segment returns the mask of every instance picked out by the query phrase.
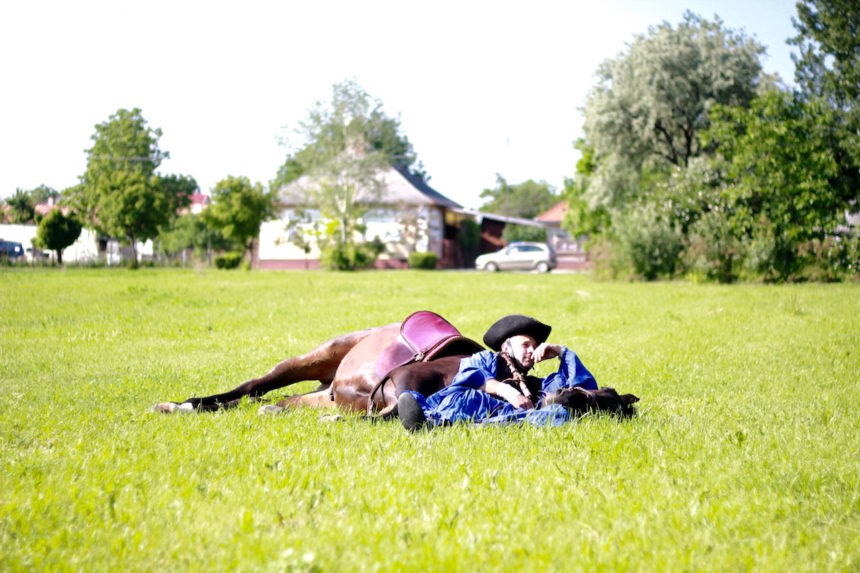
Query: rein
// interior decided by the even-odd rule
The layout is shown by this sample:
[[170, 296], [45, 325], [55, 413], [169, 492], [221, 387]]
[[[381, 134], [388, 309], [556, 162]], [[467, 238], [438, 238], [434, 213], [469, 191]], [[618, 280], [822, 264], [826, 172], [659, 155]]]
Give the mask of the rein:
[[511, 374], [511, 378], [503, 381], [504, 382], [519, 389], [520, 392], [533, 403], [536, 402], [526, 383], [526, 374], [510, 355], [507, 352], [503, 351], [498, 354], [505, 362]]

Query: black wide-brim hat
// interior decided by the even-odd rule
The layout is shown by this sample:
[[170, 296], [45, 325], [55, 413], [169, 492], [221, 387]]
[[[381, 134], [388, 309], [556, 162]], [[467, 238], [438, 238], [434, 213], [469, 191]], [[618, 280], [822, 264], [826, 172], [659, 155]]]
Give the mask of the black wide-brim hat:
[[495, 351], [500, 351], [502, 343], [509, 338], [516, 335], [527, 335], [535, 339], [538, 345], [546, 341], [551, 331], [552, 327], [543, 323], [529, 316], [515, 314], [503, 317], [494, 323], [485, 334], [483, 338], [484, 343], [490, 348]]

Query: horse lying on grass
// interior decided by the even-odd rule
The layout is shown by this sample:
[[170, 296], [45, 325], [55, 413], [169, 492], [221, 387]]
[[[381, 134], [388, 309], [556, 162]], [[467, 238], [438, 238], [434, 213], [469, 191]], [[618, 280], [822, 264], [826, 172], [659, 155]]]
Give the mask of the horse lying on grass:
[[[397, 416], [397, 399], [403, 391], [412, 390], [428, 396], [450, 385], [458, 371], [461, 359], [484, 349], [481, 345], [460, 335], [447, 321], [432, 313], [421, 311], [408, 317], [405, 321], [345, 334], [323, 343], [306, 354], [284, 360], [264, 376], [252, 379], [227, 392], [199, 398], [192, 397], [180, 402], [164, 402], [156, 404], [154, 411], [166, 413], [202, 411], [206, 412], [236, 406], [245, 395], [256, 400], [269, 392], [301, 381], [318, 380], [320, 385], [312, 392], [283, 398], [274, 405], [263, 405], [259, 413], [277, 413], [292, 407], [337, 408], [344, 411], [379, 412], [375, 417], [387, 418]], [[619, 395], [612, 388], [601, 388], [594, 391], [574, 387], [546, 396], [544, 403], [560, 404], [576, 415], [600, 411], [628, 417], [634, 413], [632, 405], [639, 399], [631, 394]]]

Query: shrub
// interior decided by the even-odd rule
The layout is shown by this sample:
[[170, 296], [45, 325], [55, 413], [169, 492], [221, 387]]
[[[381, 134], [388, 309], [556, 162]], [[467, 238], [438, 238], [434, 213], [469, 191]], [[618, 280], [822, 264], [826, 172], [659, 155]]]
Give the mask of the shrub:
[[823, 282], [833, 282], [845, 279], [858, 279], [860, 256], [858, 256], [858, 239], [860, 235], [854, 233], [846, 236], [828, 237], [820, 240], [814, 239], [800, 245], [798, 254], [805, 264], [799, 275], [799, 279]]
[[216, 268], [221, 269], [234, 269], [238, 268], [243, 258], [243, 253], [233, 252], [215, 256], [214, 261]]
[[437, 254], [430, 252], [414, 252], [409, 255], [408, 263], [408, 267], [414, 269], [418, 269], [431, 270], [436, 268], [437, 260]]
[[372, 249], [364, 245], [346, 244], [337, 243], [323, 249], [321, 256], [321, 265], [325, 268], [332, 270], [353, 270], [369, 268], [373, 265], [376, 259], [376, 255]]
[[82, 225], [73, 215], [65, 216], [60, 209], [56, 209], [40, 220], [37, 232], [37, 242], [41, 247], [55, 251], [58, 264], [62, 266], [62, 257], [63, 251], [77, 240], [81, 233]]
[[688, 237], [682, 259], [691, 277], [708, 279], [726, 283], [734, 282], [739, 276], [745, 252], [742, 242], [735, 234], [729, 221], [723, 213], [711, 210], [693, 224]]
[[785, 231], [780, 229], [763, 215], [749, 230], [750, 239], [747, 244], [747, 254], [744, 264], [745, 274], [743, 278], [771, 282], [781, 282], [799, 279], [798, 273], [802, 270], [803, 262], [799, 250], [800, 244]]
[[672, 223], [660, 217], [653, 208], [647, 206], [618, 215], [612, 223], [617, 232], [617, 254], [620, 258], [616, 265], [624, 264], [636, 277], [652, 280], [662, 277], [670, 277], [675, 273], [676, 265], [683, 245], [681, 235]]
[[597, 235], [591, 237], [586, 244], [586, 251], [588, 258], [594, 265], [594, 277], [600, 280], [608, 280], [617, 278], [625, 274], [628, 269], [627, 263], [619, 256], [617, 247], [609, 237], [602, 235]]

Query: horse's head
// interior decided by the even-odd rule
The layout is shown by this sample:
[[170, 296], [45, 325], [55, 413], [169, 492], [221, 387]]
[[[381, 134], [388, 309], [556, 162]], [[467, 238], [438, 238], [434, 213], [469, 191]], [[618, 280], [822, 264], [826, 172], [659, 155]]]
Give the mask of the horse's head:
[[591, 391], [580, 387], [563, 389], [547, 396], [544, 401], [544, 405], [555, 404], [561, 405], [574, 415], [582, 415], [591, 411], [605, 412], [623, 417], [629, 417], [635, 414], [634, 403], [638, 402], [639, 398], [631, 394], [620, 395], [612, 388], [606, 387]]
[[626, 394], [620, 395], [612, 388], [608, 387], [604, 387], [593, 392], [595, 398], [597, 410], [615, 414], [624, 417], [632, 417], [636, 412], [633, 404], [639, 401], [638, 397], [632, 394]]

